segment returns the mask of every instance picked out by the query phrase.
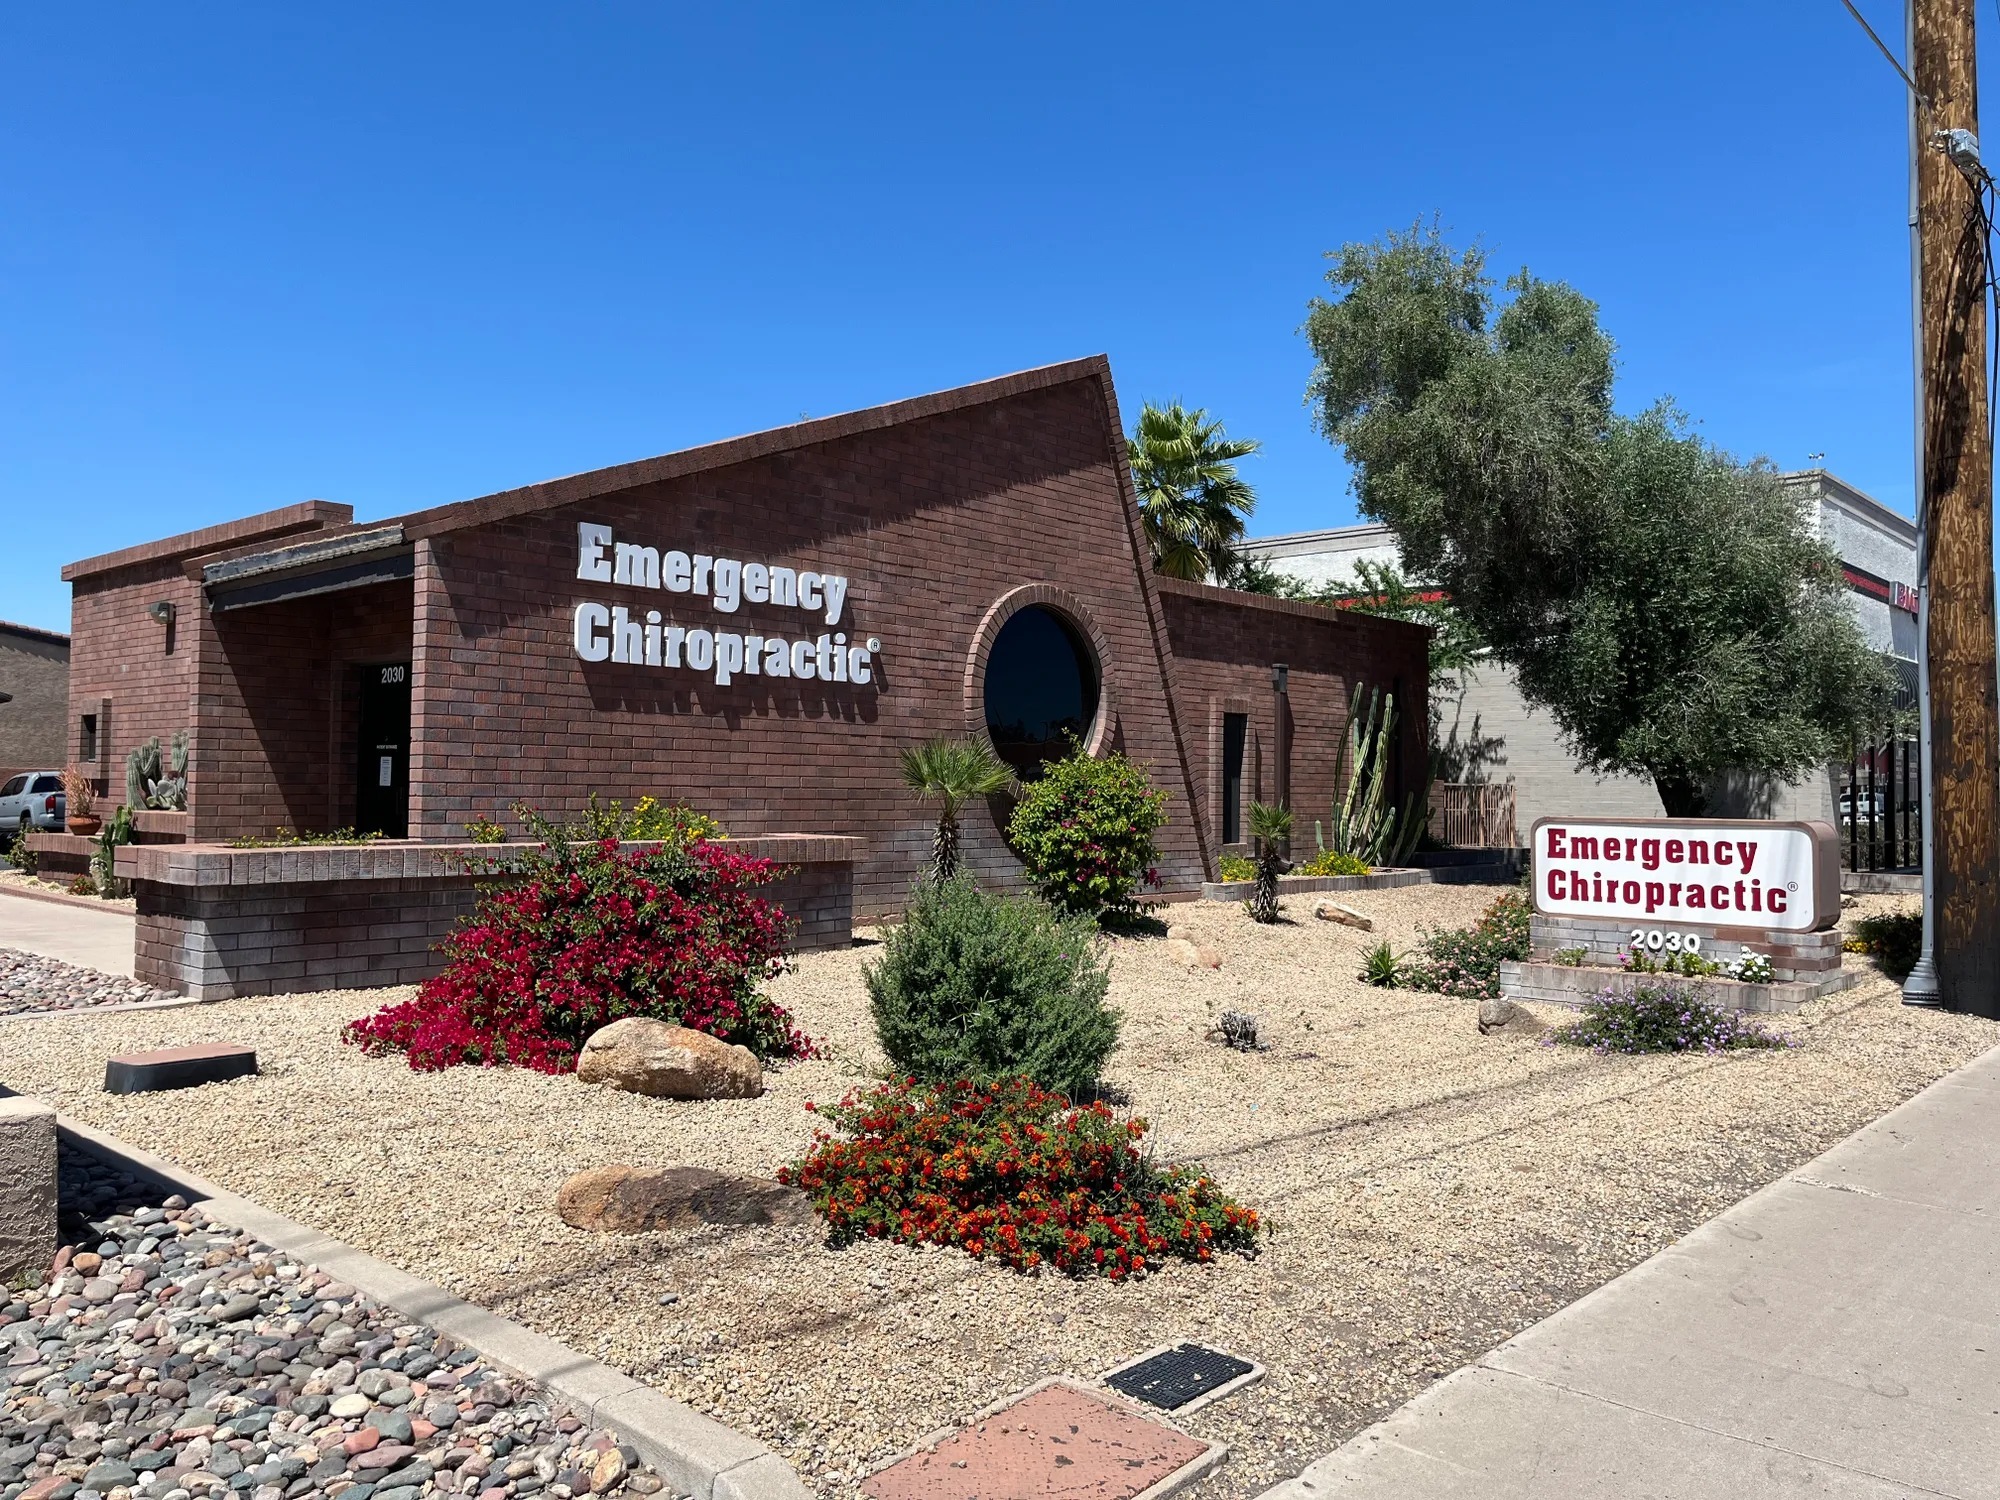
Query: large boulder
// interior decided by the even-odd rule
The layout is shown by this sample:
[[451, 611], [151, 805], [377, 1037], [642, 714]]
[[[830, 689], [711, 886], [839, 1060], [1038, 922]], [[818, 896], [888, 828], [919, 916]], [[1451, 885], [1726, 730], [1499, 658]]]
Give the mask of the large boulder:
[[664, 1168], [609, 1165], [576, 1173], [558, 1190], [558, 1214], [570, 1226], [584, 1230], [617, 1233], [693, 1228], [702, 1225], [756, 1226], [809, 1224], [815, 1211], [806, 1193], [767, 1179], [722, 1173], [695, 1167]]
[[722, 1042], [708, 1034], [655, 1019], [630, 1017], [613, 1022], [590, 1035], [578, 1055], [578, 1081], [596, 1083], [651, 1097], [681, 1099], [756, 1098], [763, 1090], [761, 1065], [748, 1048]]

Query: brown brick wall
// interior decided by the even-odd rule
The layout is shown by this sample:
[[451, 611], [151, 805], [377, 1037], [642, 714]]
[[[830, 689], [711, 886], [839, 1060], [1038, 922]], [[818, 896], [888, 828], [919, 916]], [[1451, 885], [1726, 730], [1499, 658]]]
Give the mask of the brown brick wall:
[[1403, 796], [1420, 788], [1427, 751], [1428, 630], [1376, 617], [1248, 596], [1205, 586], [1162, 581], [1159, 588], [1171, 642], [1176, 699], [1195, 762], [1194, 778], [1214, 841], [1221, 836], [1222, 717], [1225, 712], [1247, 712], [1249, 736], [1245, 758], [1243, 824], [1247, 836], [1249, 800], [1271, 801], [1277, 794], [1275, 753], [1276, 703], [1270, 669], [1279, 661], [1289, 666], [1290, 803], [1295, 812], [1293, 854], [1305, 858], [1315, 852], [1313, 821], [1329, 822], [1352, 693], [1356, 682], [1395, 693], [1399, 720]]
[[69, 644], [66, 638], [0, 624], [0, 691], [11, 695], [11, 701], [0, 703], [0, 782], [23, 770], [61, 770], [67, 762], [68, 743], [66, 738]]
[[281, 825], [316, 833], [354, 824], [356, 780], [354, 734], [361, 664], [410, 659], [414, 587], [402, 581], [201, 616], [198, 623], [201, 694], [190, 790], [191, 839], [202, 841], [269, 832]]
[[[135, 978], [148, 985], [202, 999], [416, 983], [442, 967], [436, 947], [474, 906], [477, 877], [454, 874], [391, 879], [248, 885], [178, 885], [136, 881]], [[847, 946], [852, 939], [853, 866], [845, 861], [799, 865], [759, 895], [778, 903], [795, 922], [795, 946], [802, 951]]]
[[[412, 835], [456, 838], [465, 822], [521, 798], [573, 815], [593, 789], [628, 801], [644, 793], [685, 799], [721, 818], [730, 831], [863, 834], [870, 850], [857, 876], [857, 907], [866, 916], [898, 910], [928, 851], [933, 820], [898, 780], [897, 751], [929, 737], [983, 729], [983, 712], [967, 704], [966, 671], [980, 622], [993, 603], [1023, 584], [1049, 584], [1077, 600], [1106, 649], [1107, 747], [1128, 751], [1173, 793], [1162, 871], [1177, 889], [1192, 890], [1202, 874], [1145, 582], [1120, 482], [1115, 421], [1095, 379], [1079, 379], [978, 405], [429, 538], [418, 547]], [[718, 614], [704, 597], [576, 580], [577, 522], [598, 521], [636, 543], [847, 574], [852, 590], [837, 630], [884, 640], [875, 682], [865, 687], [753, 676], [723, 687], [694, 671], [581, 662], [572, 647], [572, 610], [580, 599], [662, 610], [666, 623], [801, 637], [828, 628], [800, 611], [746, 603], [735, 615]], [[1018, 878], [992, 813], [982, 805], [965, 811], [966, 862], [987, 881]]]

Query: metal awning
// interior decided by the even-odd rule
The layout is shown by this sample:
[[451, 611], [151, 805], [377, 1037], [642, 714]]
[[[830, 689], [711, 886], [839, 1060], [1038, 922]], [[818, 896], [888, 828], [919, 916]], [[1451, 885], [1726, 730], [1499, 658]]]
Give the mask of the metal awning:
[[413, 578], [414, 574], [414, 544], [406, 540], [400, 523], [280, 547], [203, 566], [202, 583], [212, 613]]

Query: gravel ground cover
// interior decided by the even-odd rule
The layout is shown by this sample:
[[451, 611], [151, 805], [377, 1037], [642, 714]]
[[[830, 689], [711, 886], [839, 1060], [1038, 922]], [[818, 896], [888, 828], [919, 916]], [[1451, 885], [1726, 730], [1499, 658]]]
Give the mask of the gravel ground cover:
[[71, 965], [56, 959], [8, 948], [0, 948], [0, 1017], [34, 1012], [61, 1011], [185, 998], [128, 978]]
[[340, 1284], [88, 1155], [64, 1147], [59, 1166], [63, 1240], [47, 1279], [0, 1302], [0, 1500], [424, 1500], [428, 1497], [647, 1496], [664, 1491], [661, 1480], [609, 1431], [593, 1432], [438, 1336]]
[[[806, 1147], [813, 1123], [803, 1106], [866, 1084], [877, 1066], [859, 976], [871, 948], [805, 956], [775, 991], [830, 1055], [771, 1074], [763, 1099], [688, 1104], [646, 1100], [507, 1069], [420, 1075], [337, 1044], [338, 1026], [400, 992], [342, 993], [222, 1003], [189, 1010], [59, 1018], [8, 1033], [0, 1079], [589, 1352], [772, 1444], [831, 1498], [921, 1436], [1059, 1370], [1092, 1376], [1152, 1346], [1189, 1335], [1267, 1364], [1267, 1381], [1187, 1419], [1195, 1436], [1232, 1443], [1233, 1457], [1194, 1493], [1206, 1500], [1255, 1495], [1467, 1360], [1607, 1280], [2000, 1040], [1992, 1022], [1905, 1008], [1879, 976], [1779, 1022], [1797, 1048], [1713, 1057], [1603, 1057], [1476, 1029], [1474, 1003], [1359, 984], [1359, 956], [1382, 937], [1406, 950], [1425, 925], [1464, 925], [1492, 899], [1492, 888], [1416, 887], [1348, 898], [1378, 921], [1373, 934], [1312, 920], [1309, 900], [1290, 900], [1291, 925], [1256, 927], [1235, 904], [1193, 903], [1171, 913], [1226, 957], [1220, 971], [1183, 969], [1158, 938], [1117, 940], [1112, 994], [1126, 1021], [1107, 1079], [1152, 1125], [1163, 1154], [1197, 1157], [1273, 1226], [1259, 1258], [1170, 1268], [1133, 1285], [1021, 1276], [950, 1253], [869, 1242], [836, 1253], [811, 1228], [596, 1237], [568, 1229], [552, 1212], [555, 1190], [572, 1171], [616, 1161], [769, 1173]], [[112, 1097], [95, 1090], [107, 1052], [209, 1039], [255, 1044], [265, 1074], [184, 1094]], [[1203, 1038], [1223, 1009], [1257, 1012], [1270, 1050], [1238, 1054]]]

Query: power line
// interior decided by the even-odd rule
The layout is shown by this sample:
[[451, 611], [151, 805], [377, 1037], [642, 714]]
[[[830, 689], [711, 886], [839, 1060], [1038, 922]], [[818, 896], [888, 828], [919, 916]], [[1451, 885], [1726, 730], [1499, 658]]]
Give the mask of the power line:
[[1841, 0], [1844, 6], [1866, 33], [1881, 53], [1907, 85], [1910, 91], [1928, 113], [1928, 102], [1918, 89], [1912, 77], [1851, 0]]

